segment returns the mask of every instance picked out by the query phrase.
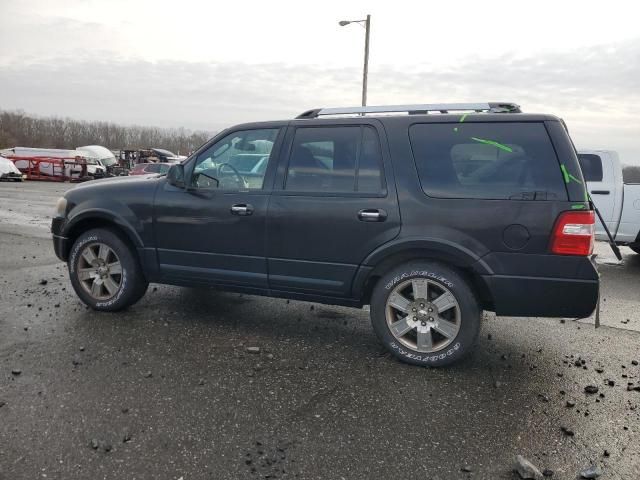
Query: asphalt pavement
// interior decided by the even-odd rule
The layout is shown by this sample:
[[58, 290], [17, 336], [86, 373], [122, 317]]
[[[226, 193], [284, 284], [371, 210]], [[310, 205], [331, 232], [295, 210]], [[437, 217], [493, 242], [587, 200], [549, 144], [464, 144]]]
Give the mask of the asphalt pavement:
[[602, 326], [595, 330], [592, 319], [507, 318], [486, 314], [477, 348], [466, 360], [447, 369], [428, 369], [402, 364], [383, 351], [370, 326], [367, 311], [204, 290], [153, 285], [139, 303], [119, 315], [88, 311], [72, 291], [64, 265], [53, 254], [48, 228], [55, 201], [70, 184], [28, 182], [23, 184], [0, 183], [0, 479], [256, 479], [260, 478], [341, 479], [514, 479], [513, 458], [520, 454], [556, 479], [579, 479], [579, 472], [592, 465], [602, 468], [602, 479], [640, 479], [640, 390], [640, 308], [640, 257], [625, 249], [624, 264], [618, 265], [602, 243], [597, 248], [602, 280]]

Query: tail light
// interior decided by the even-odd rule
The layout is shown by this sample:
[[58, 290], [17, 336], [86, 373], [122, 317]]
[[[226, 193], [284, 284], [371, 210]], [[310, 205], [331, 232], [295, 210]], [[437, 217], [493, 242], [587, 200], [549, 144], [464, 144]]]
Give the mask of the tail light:
[[582, 211], [578, 212], [564, 212], [558, 217], [553, 231], [551, 243], [551, 252], [555, 254], [564, 255], [571, 255], [588, 256], [593, 252], [595, 231], [595, 216], [593, 211]]

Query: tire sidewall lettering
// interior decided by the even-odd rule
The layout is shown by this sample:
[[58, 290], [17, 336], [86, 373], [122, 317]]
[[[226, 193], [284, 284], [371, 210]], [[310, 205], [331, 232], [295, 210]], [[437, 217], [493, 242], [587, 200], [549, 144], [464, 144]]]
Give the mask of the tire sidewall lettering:
[[398, 284], [403, 281], [415, 277], [422, 277], [431, 279], [439, 282], [443, 284], [449, 288], [454, 288], [454, 284], [446, 278], [429, 271], [412, 271], [403, 273], [395, 277], [385, 285], [385, 290], [390, 290]]
[[99, 241], [97, 236], [90, 236], [77, 243], [74, 247], [72, 251], [71, 256], [69, 260], [69, 269], [70, 273], [75, 273], [78, 255], [83, 248], [89, 243], [95, 242]]
[[408, 359], [424, 363], [431, 363], [443, 360], [454, 355], [456, 353], [462, 348], [461, 342], [457, 342], [445, 351], [430, 355], [421, 355], [408, 351], [398, 344], [398, 343], [394, 341], [390, 343], [390, 347], [399, 354]]

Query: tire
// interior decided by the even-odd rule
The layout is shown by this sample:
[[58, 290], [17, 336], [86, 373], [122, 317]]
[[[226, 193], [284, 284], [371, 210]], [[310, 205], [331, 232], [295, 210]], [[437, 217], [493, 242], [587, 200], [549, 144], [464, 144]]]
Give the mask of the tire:
[[384, 275], [376, 284], [372, 294], [370, 312], [372, 325], [379, 339], [390, 352], [403, 362], [421, 366], [442, 367], [458, 361], [471, 351], [477, 339], [480, 329], [481, 309], [470, 285], [456, 270], [440, 263], [428, 261], [415, 261], [404, 264]]
[[629, 245], [629, 247], [634, 253], [639, 254], [640, 254], [640, 245]]
[[100, 228], [81, 233], [72, 246], [68, 261], [69, 276], [73, 287], [76, 293], [83, 302], [94, 310], [113, 312], [124, 309], [137, 302], [146, 292], [148, 285], [134, 249], [115, 232], [111, 230]]

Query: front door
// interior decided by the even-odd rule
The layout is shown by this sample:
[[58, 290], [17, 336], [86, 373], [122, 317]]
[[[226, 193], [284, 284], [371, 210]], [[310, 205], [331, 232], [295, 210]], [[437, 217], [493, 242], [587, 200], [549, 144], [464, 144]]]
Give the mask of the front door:
[[282, 128], [258, 128], [231, 132], [214, 141], [185, 166], [186, 188], [179, 188], [166, 184], [160, 187], [155, 202], [155, 233], [160, 274], [165, 281], [180, 283], [197, 283], [267, 289], [267, 278], [265, 246], [266, 214], [275, 167], [274, 163]]
[[384, 132], [376, 121], [359, 120], [346, 120], [342, 126], [313, 119], [312, 126], [307, 120], [293, 122], [288, 131], [281, 163], [270, 203], [267, 228], [269, 284], [272, 290], [297, 292], [334, 297], [349, 297], [354, 276], [360, 264], [370, 252], [397, 236], [401, 227], [394, 183], [389, 162]]

